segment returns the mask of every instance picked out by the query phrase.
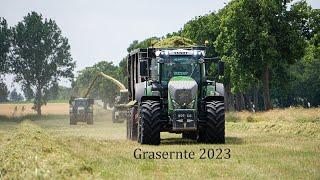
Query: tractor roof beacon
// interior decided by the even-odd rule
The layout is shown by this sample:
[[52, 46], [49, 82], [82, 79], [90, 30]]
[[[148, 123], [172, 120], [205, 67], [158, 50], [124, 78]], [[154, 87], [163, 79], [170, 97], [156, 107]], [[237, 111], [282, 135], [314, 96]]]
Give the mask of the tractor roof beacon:
[[130, 114], [127, 121], [127, 139], [137, 140], [142, 144], [147, 144], [156, 145], [160, 144], [160, 132], [182, 133], [182, 137], [197, 140], [198, 142], [211, 143], [225, 143], [225, 137], [224, 95], [224, 88], [221, 83], [215, 82], [217, 78], [211, 77], [211, 81], [207, 75], [207, 70], [211, 63], [217, 63], [217, 76], [223, 74], [224, 64], [216, 58], [205, 58], [205, 47], [188, 47], [184, 48], [157, 48], [137, 49], [130, 53], [127, 58], [128, 82], [128, 86]]

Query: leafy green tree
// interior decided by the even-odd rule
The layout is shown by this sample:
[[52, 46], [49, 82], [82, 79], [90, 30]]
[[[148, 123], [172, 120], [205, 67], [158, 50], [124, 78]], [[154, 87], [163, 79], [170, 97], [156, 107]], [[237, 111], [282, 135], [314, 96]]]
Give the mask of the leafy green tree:
[[61, 35], [61, 31], [53, 19], [44, 19], [41, 14], [37, 14], [36, 12], [31, 12], [20, 22], [13, 28], [13, 51], [12, 62], [11, 62], [13, 71], [16, 75], [15, 80], [23, 85], [29, 86], [35, 89], [34, 109], [36, 110], [38, 115], [41, 115], [41, 106], [47, 102], [45, 98], [45, 92], [51, 87], [52, 83], [58, 81], [60, 77], [68, 78], [72, 78], [75, 65], [75, 63], [72, 59], [70, 52], [70, 46], [67, 39]]
[[216, 42], [216, 46], [219, 52], [224, 55], [231, 67], [231, 80], [234, 87], [235, 91], [245, 91], [255, 83], [261, 81], [263, 86], [264, 105], [266, 110], [272, 109], [270, 95], [270, 71], [276, 66], [280, 66], [284, 64], [291, 64], [297, 62], [304, 54], [305, 39], [301, 35], [301, 31], [294, 22], [298, 21], [300, 17], [294, 16], [295, 12], [287, 9], [289, 1], [285, 0], [278, 1], [268, 0], [238, 0], [231, 3], [223, 13], [221, 17], [221, 32]]
[[67, 87], [63, 86], [59, 86], [58, 89], [58, 95], [57, 99], [62, 100], [69, 100], [70, 97], [72, 92], [72, 88]]
[[0, 76], [7, 72], [8, 72], [8, 55], [11, 45], [10, 39], [11, 35], [11, 32], [9, 28], [8, 27], [7, 23], [5, 19], [0, 17]]
[[138, 47], [139, 41], [138, 40], [134, 40], [129, 46], [127, 49], [127, 52], [131, 52], [132, 50], [136, 49], [137, 45]]
[[53, 81], [51, 84], [51, 87], [47, 89], [46, 89], [44, 94], [45, 94], [44, 98], [47, 100], [53, 100], [58, 99], [59, 93], [59, 85], [57, 81]]
[[148, 38], [140, 42], [138, 40], [134, 40], [129, 46], [127, 49], [128, 52], [130, 52], [135, 49], [142, 48], [146, 48], [151, 47], [155, 44], [161, 39], [157, 37], [150, 37], [152, 38]]
[[161, 39], [170, 38], [174, 36], [183, 36], [182, 33], [182, 29], [180, 30], [179, 31], [166, 34], [166, 36], [161, 38]]
[[305, 38], [308, 43], [303, 49], [305, 50], [305, 55], [303, 58], [293, 65], [278, 65], [272, 69], [271, 74], [272, 81], [271, 82], [271, 98], [274, 104], [278, 107], [287, 107], [291, 105], [300, 105], [307, 106], [307, 102], [309, 102], [315, 106], [319, 103], [319, 99], [316, 98], [319, 93], [314, 86], [319, 87], [319, 84], [315, 75], [317, 72], [319, 58], [317, 56], [317, 47], [319, 47], [319, 41], [315, 39], [319, 36], [320, 12], [318, 9], [314, 9], [304, 1], [298, 1], [291, 6], [288, 13], [288, 17], [300, 36]]
[[22, 90], [27, 101], [29, 101], [33, 99], [34, 97], [34, 92], [30, 85], [28, 84], [23, 84], [22, 86]]
[[127, 60], [128, 59], [124, 58], [120, 61], [119, 65], [118, 70], [119, 79], [118, 80], [126, 86], [127, 86], [128, 80], [127, 65]]
[[202, 16], [198, 16], [195, 18], [186, 23], [183, 28], [181, 34], [182, 36], [190, 39], [198, 45], [204, 45], [206, 40], [207, 42], [208, 40], [207, 48], [208, 46], [207, 52], [207, 56], [217, 56], [217, 54], [214, 47], [214, 43], [220, 32], [219, 28], [220, 24], [220, 19], [217, 14], [213, 13], [212, 13]]
[[1, 82], [0, 83], [0, 102], [6, 102], [8, 99], [9, 92], [7, 88], [7, 85], [5, 83]]
[[290, 93], [289, 91], [287, 95], [291, 97], [292, 104], [294, 104], [306, 106], [307, 101], [312, 105], [310, 106], [320, 106], [320, 75], [319, 77], [320, 71], [320, 48], [319, 44], [314, 46], [313, 41], [310, 41], [306, 49], [306, 53], [302, 60], [296, 64], [289, 68], [289, 73], [290, 77], [289, 81], [291, 85]]
[[10, 96], [10, 100], [14, 102], [22, 101], [23, 99], [22, 95], [20, 93], [19, 94], [15, 88], [11, 91]]

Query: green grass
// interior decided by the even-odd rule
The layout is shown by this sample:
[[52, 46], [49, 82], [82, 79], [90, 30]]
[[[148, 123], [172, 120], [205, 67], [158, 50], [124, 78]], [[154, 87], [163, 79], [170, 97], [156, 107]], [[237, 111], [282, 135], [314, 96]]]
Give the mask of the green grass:
[[[235, 113], [227, 116], [228, 121], [226, 125], [226, 144], [218, 145], [198, 144], [193, 141], [179, 139], [181, 135], [162, 133], [162, 142], [160, 146], [152, 146], [142, 145], [125, 139], [125, 124], [112, 124], [110, 112], [100, 109], [96, 109], [95, 114], [94, 125], [92, 126], [81, 123], [75, 126], [69, 126], [68, 116], [48, 116], [39, 120], [29, 116], [27, 121], [0, 121], [0, 179], [22, 178], [31, 179], [37, 178], [70, 179], [86, 179], [91, 178], [114, 179], [209, 179], [216, 178], [249, 179], [320, 179], [320, 121], [308, 120], [285, 119], [264, 120], [263, 115], [251, 115], [254, 121], [248, 122], [242, 114]], [[221, 160], [215, 159], [173, 160], [138, 160], [133, 158], [133, 152], [137, 148], [147, 151], [195, 151], [197, 158], [200, 154], [199, 148], [231, 148], [231, 158]]]

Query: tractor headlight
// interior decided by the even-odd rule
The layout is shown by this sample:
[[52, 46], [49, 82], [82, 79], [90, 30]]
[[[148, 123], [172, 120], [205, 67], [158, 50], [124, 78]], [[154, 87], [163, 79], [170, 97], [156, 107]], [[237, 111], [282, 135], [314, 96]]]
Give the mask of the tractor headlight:
[[193, 100], [186, 106], [188, 109], [192, 109], [194, 106], [194, 104], [195, 100]]
[[176, 108], [181, 108], [181, 107], [176, 101], [172, 100], [173, 107]]
[[190, 109], [194, 108], [194, 104], [195, 100], [192, 100], [189, 104], [185, 105], [186, 104], [182, 105], [178, 104], [176, 101], [172, 100], [173, 107], [178, 109], [182, 109], [180, 108], [184, 109], [185, 108]]

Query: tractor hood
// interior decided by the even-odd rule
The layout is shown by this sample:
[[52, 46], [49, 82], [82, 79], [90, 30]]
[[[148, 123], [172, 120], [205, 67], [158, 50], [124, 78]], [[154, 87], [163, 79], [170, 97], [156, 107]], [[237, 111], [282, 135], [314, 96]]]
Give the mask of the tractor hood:
[[173, 104], [179, 105], [179, 107], [186, 107], [194, 103], [192, 101], [196, 98], [198, 89], [198, 85], [196, 81], [192, 78], [188, 76], [176, 76], [172, 78], [171, 78], [168, 84], [168, 90], [169, 94], [173, 101]]

